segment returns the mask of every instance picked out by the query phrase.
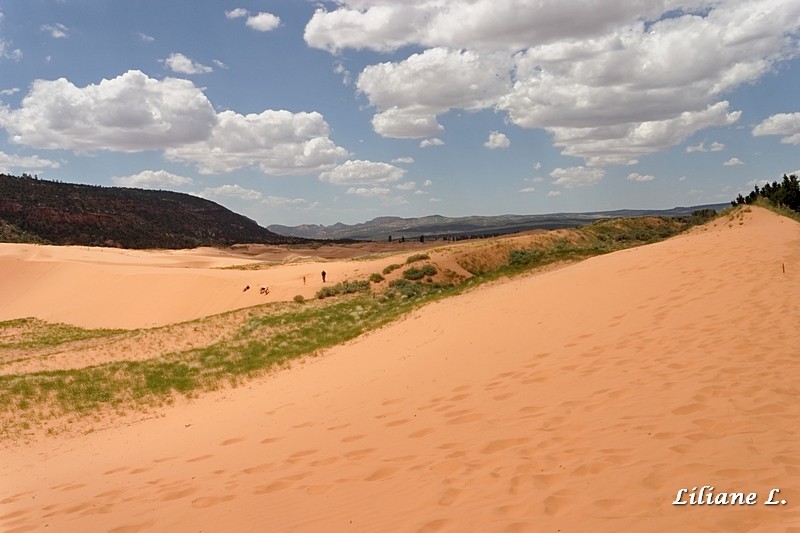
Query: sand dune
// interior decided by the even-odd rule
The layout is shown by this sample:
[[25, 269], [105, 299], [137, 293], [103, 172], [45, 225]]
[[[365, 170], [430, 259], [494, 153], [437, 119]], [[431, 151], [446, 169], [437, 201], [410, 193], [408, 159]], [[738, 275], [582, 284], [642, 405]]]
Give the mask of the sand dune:
[[[594, 258], [570, 267], [489, 286], [429, 306], [400, 321], [290, 370], [240, 388], [167, 408], [157, 417], [78, 437], [55, 437], [4, 449], [0, 478], [0, 527], [5, 531], [298, 531], [800, 531], [800, 450], [797, 321], [800, 311], [800, 225], [755, 207], [741, 219], [723, 220], [661, 243]], [[759, 505], [734, 507], [672, 506], [679, 489], [713, 484], [717, 491], [758, 492]], [[762, 503], [775, 487], [786, 505], [767, 506]]]
[[[0, 321], [28, 317], [92, 328], [143, 328], [176, 323], [268, 302], [290, 300], [297, 294], [311, 299], [322, 286], [321, 272], [326, 270], [328, 283], [334, 283], [349, 278], [364, 277], [397, 259], [390, 256], [366, 264], [358, 261], [313, 259], [307, 260], [295, 254], [296, 262], [259, 270], [222, 270], [223, 267], [251, 265], [292, 255], [270, 246], [246, 255], [207, 249], [172, 251], [141, 251], [104, 248], [67, 247], [9, 244], [0, 244], [0, 294], [4, 295], [0, 309]], [[335, 257], [343, 255], [341, 246], [320, 252]], [[259, 287], [270, 287], [269, 296], [260, 295]], [[251, 290], [243, 291], [249, 285]]]

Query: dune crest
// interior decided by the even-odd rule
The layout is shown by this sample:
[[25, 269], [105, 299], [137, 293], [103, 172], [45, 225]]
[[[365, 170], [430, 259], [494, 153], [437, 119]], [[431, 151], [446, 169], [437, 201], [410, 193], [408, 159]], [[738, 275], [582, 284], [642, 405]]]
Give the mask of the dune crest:
[[[0, 528], [8, 532], [48, 527], [54, 530], [199, 531], [267, 530], [272, 531], [777, 531], [800, 525], [800, 455], [797, 336], [800, 287], [800, 224], [757, 208], [660, 243], [593, 258], [569, 267], [489, 286], [422, 308], [408, 318], [328, 352], [322, 358], [249, 385], [164, 409], [159, 417], [79, 437], [56, 437], [5, 449], [0, 498]], [[711, 485], [718, 492], [757, 492], [760, 503], [777, 487], [785, 506], [672, 506], [678, 490]]]

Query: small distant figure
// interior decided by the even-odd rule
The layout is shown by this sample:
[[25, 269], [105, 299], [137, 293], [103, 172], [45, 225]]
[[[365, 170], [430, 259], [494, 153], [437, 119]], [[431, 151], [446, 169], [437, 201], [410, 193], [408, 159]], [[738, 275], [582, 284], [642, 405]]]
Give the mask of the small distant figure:
[[268, 286], [266, 287], [261, 287], [260, 292], [260, 294], [264, 294], [265, 295], [269, 294], [270, 291]]
[[243, 290], [243, 292], [245, 292], [250, 289], [250, 287], [248, 284]]
[[323, 283], [327, 282], [326, 281], [326, 272], [323, 270], [321, 274]]
[[306, 284], [306, 278], [307, 277], [303, 276], [303, 282], [305, 286]]

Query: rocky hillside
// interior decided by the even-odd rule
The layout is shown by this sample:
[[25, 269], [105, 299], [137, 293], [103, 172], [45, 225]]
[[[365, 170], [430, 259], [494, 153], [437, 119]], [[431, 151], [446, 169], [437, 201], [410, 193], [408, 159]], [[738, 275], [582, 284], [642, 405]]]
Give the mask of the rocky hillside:
[[255, 221], [231, 211], [211, 201], [183, 193], [115, 187], [105, 187], [57, 182], [37, 179], [26, 175], [22, 177], [0, 174], [0, 242], [33, 242], [66, 245], [105, 246], [129, 248], [158, 248], [171, 249], [204, 246], [227, 246], [238, 243], [276, 243], [299, 242], [303, 239], [278, 235], [258, 225]]

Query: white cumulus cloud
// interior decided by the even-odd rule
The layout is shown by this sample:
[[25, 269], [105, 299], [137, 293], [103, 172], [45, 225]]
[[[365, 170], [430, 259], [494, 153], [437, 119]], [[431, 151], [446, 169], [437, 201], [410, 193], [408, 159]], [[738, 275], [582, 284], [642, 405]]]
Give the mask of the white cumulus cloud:
[[261, 13], [247, 17], [246, 25], [251, 28], [258, 31], [265, 32], [270, 31], [276, 28], [280, 25], [280, 18], [268, 12], [259, 12]]
[[262, 200], [264, 197], [261, 192], [251, 189], [244, 188], [237, 184], [227, 184], [222, 186], [207, 188], [204, 189], [197, 194], [200, 196], [209, 199], [218, 199], [231, 198], [243, 200]]
[[625, 178], [630, 181], [643, 182], [656, 180], [653, 175], [643, 175], [635, 172], [630, 174]]
[[405, 138], [424, 137], [439, 133], [443, 128], [437, 121], [436, 116], [454, 108], [478, 110], [492, 106], [509, 88], [511, 57], [492, 55], [483, 56], [473, 51], [462, 51], [434, 48], [395, 63], [382, 63], [366, 67], [358, 77], [356, 84], [358, 89], [378, 111], [373, 119], [373, 129], [384, 137]]
[[164, 61], [166, 67], [174, 72], [184, 74], [195, 74], [208, 73], [214, 71], [211, 67], [198, 63], [181, 53], [176, 52], [169, 55]]
[[0, 150], [0, 173], [12, 173], [14, 169], [21, 169], [30, 170], [52, 168], [59, 168], [61, 163], [41, 158], [37, 155], [31, 156], [23, 156], [6, 153]]
[[723, 166], [734, 166], [745, 165], [744, 161], [743, 161], [736, 157], [732, 157], [723, 163]]
[[[600, 10], [594, 0], [574, 0], [566, 4], [557, 0], [450, 0], [446, 1], [408, 0], [401, 2], [390, 0], [337, 0], [338, 8], [332, 11], [318, 9], [305, 28], [305, 40], [310, 46], [335, 52], [345, 48], [391, 51], [408, 45], [517, 50], [538, 42], [591, 37], [619, 24], [642, 19], [651, 19], [678, 5], [668, 0], [634, 0], [627, 2], [606, 2]], [[683, 2], [688, 7], [705, 6], [707, 1]]]
[[725, 150], [725, 144], [715, 141], [707, 147], [704, 142], [699, 143], [695, 145], [691, 145], [686, 147], [686, 153], [701, 152], [703, 153], [708, 152], [716, 152]]
[[781, 140], [782, 143], [800, 145], [800, 113], [780, 113], [771, 116], [766, 119], [753, 128], [752, 134], [755, 136], [780, 135], [784, 136]]
[[194, 181], [190, 178], [173, 174], [163, 170], [151, 171], [153, 170], [146, 170], [130, 176], [117, 176], [110, 178], [114, 184], [125, 187], [144, 188], [152, 188], [175, 187], [191, 184]]
[[349, 155], [345, 149], [335, 145], [329, 137], [329, 126], [320, 113], [314, 112], [293, 113], [285, 110], [266, 110], [259, 114], [242, 115], [232, 111], [224, 111], [219, 114], [215, 125], [207, 138], [195, 143], [187, 143], [167, 149], [164, 154], [170, 160], [196, 164], [199, 172], [203, 174], [227, 173], [237, 169], [257, 164], [266, 175], [284, 175], [316, 173], [332, 166]]
[[80, 88], [63, 78], [55, 80], [35, 80], [17, 110], [0, 106], [0, 126], [8, 131], [10, 142], [38, 148], [63, 149], [79, 151], [108, 150], [131, 152], [177, 146], [207, 138], [217, 121], [213, 108], [203, 92], [190, 81], [171, 78], [160, 80], [151, 78], [139, 71], [132, 70], [110, 80], [106, 79]]
[[46, 24], [41, 26], [41, 30], [50, 34], [52, 38], [59, 39], [68, 38], [68, 28], [64, 24], [58, 23], [53, 24]]
[[441, 139], [437, 138], [431, 138], [429, 139], [425, 139], [419, 143], [420, 148], [426, 148], [436, 146], [441, 146], [445, 144]]
[[361, 160], [349, 160], [329, 170], [324, 172], [319, 175], [320, 180], [337, 185], [371, 185], [391, 183], [402, 179], [405, 174], [405, 170], [386, 163]]
[[292, 198], [280, 196], [271, 196], [266, 196], [261, 200], [261, 204], [273, 207], [285, 207], [289, 206], [294, 207], [300, 207], [307, 209], [315, 207], [320, 204], [317, 202], [309, 202], [308, 200], [301, 198]]
[[363, 187], [356, 188], [352, 187], [347, 190], [347, 194], [356, 195], [364, 197], [370, 197], [383, 196], [387, 195], [391, 192], [389, 188], [375, 187], [371, 187], [367, 188]]
[[[508, 121], [523, 128], [543, 128], [565, 155], [583, 158], [587, 165], [633, 165], [639, 157], [676, 146], [701, 129], [735, 123], [741, 114], [722, 98], [741, 85], [757, 81], [781, 64], [799, 56], [800, 3], [781, 0], [633, 0], [629, 2], [603, 2], [601, 10], [594, 0], [578, 0], [566, 3], [556, 0], [337, 0], [334, 10], [318, 9], [304, 30], [308, 45], [333, 52], [348, 48], [395, 52], [408, 45], [423, 49], [405, 59], [366, 67], [358, 78], [357, 88], [377, 110], [372, 127], [383, 136], [404, 138], [434, 136], [441, 130], [436, 117], [452, 109], [478, 110], [492, 108], [506, 113]], [[800, 134], [785, 134], [784, 143], [800, 143]], [[701, 145], [698, 150], [718, 151], [719, 147]]]
[[237, 8], [225, 11], [226, 18], [231, 19], [239, 18], [248, 16], [248, 11], [244, 8]]
[[605, 177], [606, 171], [600, 168], [590, 168], [581, 166], [566, 168], [557, 168], [550, 173], [551, 177], [555, 178], [551, 184], [563, 186], [567, 188], [573, 188], [594, 185], [598, 183]]
[[509, 147], [511, 143], [509, 138], [504, 134], [497, 131], [491, 131], [487, 140], [484, 144], [484, 146], [490, 149], [494, 149], [505, 148]]

